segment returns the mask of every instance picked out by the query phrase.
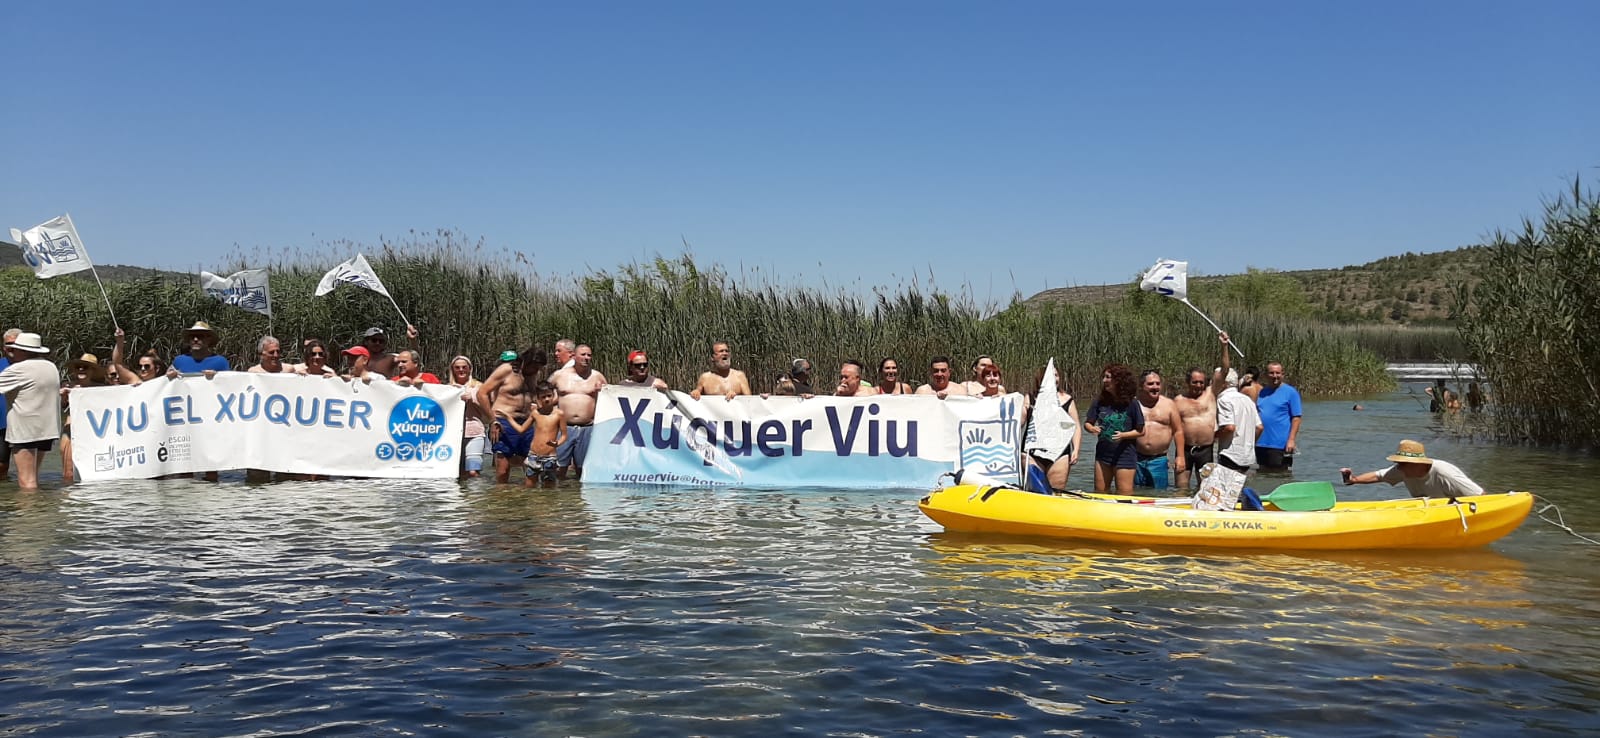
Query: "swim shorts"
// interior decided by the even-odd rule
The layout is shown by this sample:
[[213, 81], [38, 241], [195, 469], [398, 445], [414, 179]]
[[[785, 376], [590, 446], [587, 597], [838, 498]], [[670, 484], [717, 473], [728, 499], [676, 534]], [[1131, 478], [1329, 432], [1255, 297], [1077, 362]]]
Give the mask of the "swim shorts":
[[529, 453], [531, 442], [535, 433], [536, 425], [530, 425], [525, 432], [518, 433], [506, 418], [495, 418], [500, 430], [499, 437], [493, 446], [493, 451], [497, 456], [512, 457], [526, 457]]
[[556, 455], [541, 455], [529, 457], [524, 463], [524, 470], [527, 477], [541, 481], [556, 482], [559, 469], [561, 468]]
[[591, 433], [593, 429], [593, 425], [584, 425], [580, 426], [568, 425], [567, 430], [567, 439], [557, 448], [556, 457], [561, 467], [574, 466], [581, 468], [589, 447]]
[[1170, 478], [1168, 472], [1168, 460], [1165, 454], [1154, 456], [1146, 456], [1140, 455], [1137, 462], [1134, 485], [1137, 488], [1146, 488], [1165, 489], [1170, 486]]

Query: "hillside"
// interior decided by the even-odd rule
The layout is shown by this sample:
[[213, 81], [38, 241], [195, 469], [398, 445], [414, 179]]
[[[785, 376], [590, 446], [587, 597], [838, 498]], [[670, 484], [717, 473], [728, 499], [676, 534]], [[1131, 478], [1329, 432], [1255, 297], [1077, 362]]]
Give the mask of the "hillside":
[[[1270, 272], [1293, 280], [1313, 312], [1324, 318], [1341, 322], [1402, 323], [1436, 323], [1451, 320], [1452, 289], [1457, 286], [1474, 287], [1478, 280], [1476, 269], [1487, 260], [1487, 247], [1475, 246], [1425, 254], [1407, 253], [1362, 264], [1333, 269]], [[1058, 288], [1043, 291], [1027, 299], [1026, 303], [1064, 302], [1074, 304], [1094, 304], [1115, 301], [1131, 290], [1129, 283]], [[1235, 275], [1189, 276], [1190, 294], [1200, 304], [1208, 291], [1216, 291]]]
[[[194, 282], [197, 278], [193, 275], [142, 267], [123, 265], [107, 265], [95, 264], [95, 270], [103, 281], [122, 281], [152, 277], [156, 277], [165, 280]], [[0, 241], [0, 269], [15, 267], [28, 267], [23, 259], [20, 247], [7, 241]], [[91, 280], [95, 279], [90, 272], [84, 271], [65, 276]]]

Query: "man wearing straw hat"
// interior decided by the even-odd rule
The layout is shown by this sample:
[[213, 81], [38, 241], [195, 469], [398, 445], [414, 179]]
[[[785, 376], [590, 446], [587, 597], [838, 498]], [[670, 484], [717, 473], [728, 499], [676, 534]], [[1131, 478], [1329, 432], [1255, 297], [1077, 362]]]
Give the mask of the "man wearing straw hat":
[[204, 321], [197, 321], [193, 326], [184, 332], [184, 345], [187, 353], [176, 355], [170, 365], [169, 375], [202, 373], [209, 377], [220, 371], [227, 371], [231, 368], [226, 358], [212, 352], [218, 340], [214, 330]]
[[71, 436], [70, 415], [69, 407], [73, 390], [86, 387], [100, 387], [109, 385], [107, 373], [96, 355], [87, 352], [78, 358], [68, 362], [66, 366], [67, 385], [60, 390], [62, 400], [61, 407], [64, 418], [61, 424], [59, 438], [63, 481], [70, 482], [74, 479], [75, 469]]
[[21, 333], [4, 345], [5, 354], [10, 363], [0, 374], [0, 392], [7, 400], [6, 440], [16, 460], [19, 486], [26, 490], [37, 489], [39, 463], [42, 453], [48, 452], [60, 433], [60, 376], [56, 368], [48, 359], [49, 349], [43, 346], [41, 337], [34, 333]]
[[1412, 497], [1455, 497], [1479, 495], [1483, 493], [1482, 487], [1469, 478], [1460, 468], [1448, 462], [1427, 458], [1423, 444], [1413, 440], [1401, 440], [1396, 453], [1386, 458], [1395, 464], [1384, 470], [1353, 474], [1351, 468], [1341, 468], [1340, 472], [1346, 485], [1385, 482], [1392, 486], [1404, 482]]

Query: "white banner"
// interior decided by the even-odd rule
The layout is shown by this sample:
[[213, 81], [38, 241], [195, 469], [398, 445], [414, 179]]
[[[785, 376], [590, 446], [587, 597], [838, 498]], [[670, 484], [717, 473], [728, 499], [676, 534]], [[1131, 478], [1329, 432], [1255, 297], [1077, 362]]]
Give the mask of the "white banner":
[[300, 376], [221, 372], [211, 379], [190, 375], [172, 381], [163, 377], [135, 386], [77, 388], [70, 393], [74, 461], [84, 481], [150, 478], [166, 474], [239, 469], [254, 469], [289, 473], [388, 478], [456, 478], [461, 450], [464, 404], [458, 390], [439, 385], [405, 387], [381, 380], [368, 383]]
[[200, 272], [201, 289], [204, 293], [226, 304], [269, 316], [272, 314], [268, 270], [264, 269], [239, 271], [224, 277], [205, 271]]
[[805, 399], [787, 396], [694, 399], [683, 393], [606, 386], [601, 392], [583, 475], [586, 483], [712, 486], [877, 488], [890, 487], [928, 488], [944, 473], [963, 468], [997, 481], [1019, 482], [1022, 395], [1011, 394], [998, 398], [947, 397], [905, 395], [852, 398], [821, 396]]
[[1140, 283], [1141, 290], [1154, 292], [1181, 300], [1187, 300], [1187, 262], [1162, 259], [1144, 273]]
[[389, 297], [390, 295], [362, 254], [356, 256], [338, 265], [324, 275], [315, 291], [315, 296], [322, 296], [330, 292], [340, 283], [348, 283], [374, 291]]
[[90, 269], [92, 264], [69, 216], [63, 215], [27, 230], [10, 229], [11, 236], [22, 248], [23, 256], [38, 278], [42, 279]]

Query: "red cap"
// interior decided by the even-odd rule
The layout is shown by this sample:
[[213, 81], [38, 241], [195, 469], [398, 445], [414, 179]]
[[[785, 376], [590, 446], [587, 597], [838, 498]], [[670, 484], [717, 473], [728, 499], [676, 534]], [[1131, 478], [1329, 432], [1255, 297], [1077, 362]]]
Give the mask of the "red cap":
[[343, 353], [347, 355], [366, 357], [370, 358], [371, 355], [368, 349], [363, 346], [357, 345], [344, 350]]
[[649, 363], [645, 352], [641, 350], [636, 350], [631, 352], [627, 356], [627, 364], [642, 363]]

